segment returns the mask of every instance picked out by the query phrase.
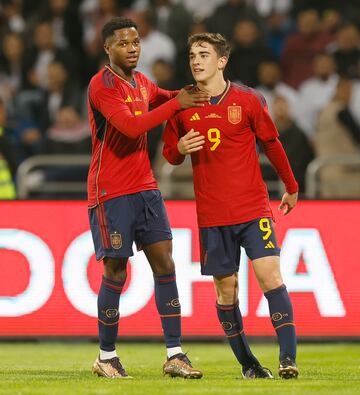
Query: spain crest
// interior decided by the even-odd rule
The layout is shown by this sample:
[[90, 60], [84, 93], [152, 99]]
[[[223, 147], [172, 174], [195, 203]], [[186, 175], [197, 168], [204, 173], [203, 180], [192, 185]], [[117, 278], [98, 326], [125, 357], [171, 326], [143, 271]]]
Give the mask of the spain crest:
[[120, 249], [122, 246], [122, 238], [120, 233], [113, 233], [111, 234], [110, 235], [110, 239], [111, 245], [113, 249]]
[[228, 106], [228, 119], [230, 123], [235, 124], [239, 123], [241, 121], [242, 117], [242, 110], [241, 106]]
[[144, 101], [147, 102], [148, 100], [148, 96], [147, 89], [145, 87], [141, 87], [140, 90], [142, 96]]

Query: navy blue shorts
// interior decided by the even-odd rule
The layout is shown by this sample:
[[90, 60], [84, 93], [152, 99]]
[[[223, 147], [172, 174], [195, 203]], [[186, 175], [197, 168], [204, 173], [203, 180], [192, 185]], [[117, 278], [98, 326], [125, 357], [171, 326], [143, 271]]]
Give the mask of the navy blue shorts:
[[159, 190], [148, 190], [132, 194], [117, 197], [100, 204], [94, 208], [89, 209], [89, 216], [90, 224], [96, 255], [96, 259], [100, 260], [104, 257], [109, 257], [116, 258], [133, 256], [133, 244], [134, 240], [139, 251], [142, 246], [152, 244], [164, 240], [172, 240], [172, 235], [162, 196]]
[[200, 228], [201, 267], [201, 273], [204, 275], [226, 276], [239, 271], [240, 259], [240, 247], [244, 248], [248, 257], [252, 260], [267, 256], [280, 256], [280, 249], [277, 243], [272, 221], [270, 218], [261, 218], [240, 224], [225, 226]]

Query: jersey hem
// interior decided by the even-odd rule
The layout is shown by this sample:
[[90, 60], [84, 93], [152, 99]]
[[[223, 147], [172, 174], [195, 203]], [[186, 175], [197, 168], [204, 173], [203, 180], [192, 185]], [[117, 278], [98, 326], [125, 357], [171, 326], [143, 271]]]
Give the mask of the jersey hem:
[[217, 227], [235, 225], [242, 224], [246, 222], [248, 222], [261, 218], [271, 218], [273, 221], [274, 219], [272, 212], [266, 212], [268, 213], [263, 213], [263, 215], [257, 215], [229, 221], [217, 221], [209, 223], [201, 223], [201, 225], [199, 221], [198, 227], [200, 228]]
[[106, 195], [105, 197], [99, 198], [97, 199], [99, 203], [92, 201], [88, 201], [88, 208], [94, 208], [99, 204], [117, 197], [128, 195], [144, 191], [151, 190], [159, 190], [158, 186], [155, 184], [153, 184], [148, 186], [135, 188], [128, 190], [124, 192], [116, 192], [112, 194]]

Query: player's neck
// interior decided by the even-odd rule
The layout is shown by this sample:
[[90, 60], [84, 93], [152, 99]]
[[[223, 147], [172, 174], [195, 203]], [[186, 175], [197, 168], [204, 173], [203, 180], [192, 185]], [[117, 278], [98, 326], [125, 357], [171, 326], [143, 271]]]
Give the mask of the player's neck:
[[226, 87], [227, 83], [224, 79], [222, 74], [221, 76], [216, 76], [213, 78], [206, 81], [198, 82], [197, 85], [200, 89], [210, 94], [210, 96], [217, 96], [223, 93]]
[[110, 63], [110, 67], [121, 77], [128, 81], [131, 81], [133, 78], [133, 69], [125, 70], [115, 64], [111, 62]]

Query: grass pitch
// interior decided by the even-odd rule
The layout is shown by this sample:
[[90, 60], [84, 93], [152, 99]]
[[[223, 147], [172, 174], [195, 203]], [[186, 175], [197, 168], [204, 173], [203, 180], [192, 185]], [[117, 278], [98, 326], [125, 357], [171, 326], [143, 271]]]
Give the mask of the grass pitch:
[[260, 380], [246, 381], [241, 378], [241, 372], [227, 344], [184, 344], [183, 349], [188, 351], [193, 364], [204, 372], [204, 377], [200, 380], [173, 379], [162, 376], [161, 370], [164, 357], [164, 348], [162, 344], [119, 344], [118, 349], [122, 362], [134, 380], [115, 380], [100, 378], [92, 375], [90, 371], [91, 365], [97, 354], [97, 344], [25, 343], [0, 343], [0, 394], [23, 395], [34, 394], [59, 395], [76, 394], [123, 395], [144, 394], [148, 395], [157, 394], [185, 394], [198, 395], [219, 394], [224, 395], [231, 394], [298, 395], [360, 394], [360, 344], [300, 344], [298, 348], [298, 363], [301, 374], [297, 380], [281, 380], [277, 378], [277, 346], [268, 344], [264, 345], [254, 344], [252, 348], [262, 364], [276, 373], [276, 380]]

